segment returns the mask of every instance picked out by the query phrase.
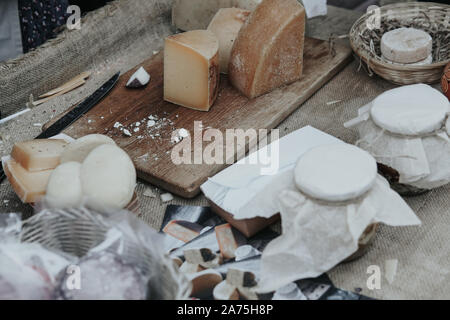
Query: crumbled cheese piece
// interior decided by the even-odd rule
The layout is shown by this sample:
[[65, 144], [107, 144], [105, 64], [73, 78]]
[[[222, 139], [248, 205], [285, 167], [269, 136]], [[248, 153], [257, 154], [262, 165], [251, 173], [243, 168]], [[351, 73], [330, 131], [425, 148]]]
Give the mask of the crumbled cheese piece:
[[124, 128], [123, 133], [124, 135], [128, 136], [132, 136], [132, 135], [129, 130], [125, 129]]
[[163, 203], [171, 201], [174, 199], [172, 194], [168, 193], [164, 193], [163, 195], [162, 193], [160, 197]]
[[147, 197], [154, 198], [156, 197], [155, 193], [149, 188], [148, 188], [144, 191], [143, 196]]

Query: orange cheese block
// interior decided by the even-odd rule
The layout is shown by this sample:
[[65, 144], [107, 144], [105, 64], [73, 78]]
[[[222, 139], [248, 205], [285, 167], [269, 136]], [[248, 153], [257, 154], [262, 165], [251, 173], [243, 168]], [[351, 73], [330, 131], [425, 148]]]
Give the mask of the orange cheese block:
[[208, 27], [208, 29], [214, 33], [218, 39], [219, 43], [220, 72], [227, 74], [230, 57], [234, 42], [242, 26], [250, 15], [251, 11], [235, 8], [225, 8], [219, 10], [214, 17]]
[[202, 226], [198, 224], [185, 221], [172, 220], [163, 228], [163, 232], [172, 236], [173, 237], [186, 243], [192, 240], [198, 236], [203, 228]]
[[60, 157], [65, 148], [68, 144], [66, 141], [58, 139], [37, 139], [39, 140], [34, 140], [16, 143], [13, 147], [11, 155], [13, 159], [19, 163], [26, 170], [33, 172], [56, 168], [60, 163]]
[[235, 258], [235, 252], [238, 247], [246, 243], [245, 237], [241, 234], [228, 223], [215, 227], [216, 238], [218, 242], [220, 251], [222, 255], [225, 259], [230, 259]]
[[45, 195], [48, 182], [53, 169], [34, 172], [30, 172], [26, 170], [17, 162], [13, 158], [4, 163], [4, 170], [7, 177], [14, 190], [23, 203], [32, 203], [36, 202]]
[[303, 69], [303, 57], [305, 26], [305, 11], [302, 5], [296, 0], [263, 0], [261, 4], [253, 11], [240, 31], [233, 47], [230, 59], [229, 72], [229, 78], [234, 87], [249, 98], [253, 98], [269, 92], [283, 85], [291, 83], [301, 78]]
[[196, 30], [178, 34], [167, 37], [165, 41], [164, 58], [164, 100], [189, 108], [202, 111], [208, 111], [213, 104], [216, 98], [218, 93], [220, 72], [219, 67], [219, 43], [217, 38], [211, 31], [205, 30]]

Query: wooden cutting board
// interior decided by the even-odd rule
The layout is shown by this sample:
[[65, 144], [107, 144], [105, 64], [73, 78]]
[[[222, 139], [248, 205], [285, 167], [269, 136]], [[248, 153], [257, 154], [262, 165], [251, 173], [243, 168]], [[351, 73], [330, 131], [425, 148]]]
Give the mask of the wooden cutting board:
[[[139, 178], [180, 196], [190, 198], [196, 196], [200, 191], [200, 185], [212, 176], [227, 166], [226, 164], [187, 164], [175, 165], [171, 159], [171, 150], [176, 144], [171, 139], [173, 130], [184, 128], [193, 136], [194, 121], [202, 121], [203, 128], [215, 128], [225, 133], [225, 129], [273, 129], [295, 110], [329, 80], [352, 59], [351, 48], [335, 44], [335, 54], [331, 56], [328, 42], [306, 37], [304, 52], [304, 73], [302, 79], [299, 81], [252, 100], [248, 99], [236, 91], [230, 84], [226, 76], [222, 74], [219, 95], [214, 105], [209, 112], [199, 112], [163, 101], [163, 55], [161, 51], [121, 77], [116, 86], [108, 96], [83, 117], [63, 132], [74, 138], [94, 133], [106, 134], [114, 139], [130, 156], [135, 164]], [[127, 89], [125, 85], [129, 77], [142, 65], [152, 77], [150, 83], [144, 89]], [[132, 135], [127, 136], [114, 126], [117, 122], [126, 127]], [[147, 128], [147, 124], [151, 116], [157, 119], [154, 126]], [[57, 117], [43, 127], [45, 129], [60, 117]], [[204, 147], [212, 142], [203, 142]], [[137, 127], [136, 122], [141, 122]]]

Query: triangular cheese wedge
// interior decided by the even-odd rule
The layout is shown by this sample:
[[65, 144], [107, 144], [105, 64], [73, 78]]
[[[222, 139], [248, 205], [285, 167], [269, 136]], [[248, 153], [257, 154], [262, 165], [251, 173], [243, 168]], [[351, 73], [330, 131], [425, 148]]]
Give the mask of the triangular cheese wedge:
[[295, 0], [264, 0], [251, 14], [241, 29], [235, 42], [231, 55], [229, 69], [230, 81], [238, 90], [249, 98], [253, 98], [269, 92], [283, 85], [296, 81], [301, 77], [303, 68], [303, 56], [305, 25], [305, 9]]
[[219, 82], [219, 43], [216, 37], [211, 31], [203, 30], [196, 30], [170, 36], [165, 40], [164, 59], [164, 100], [189, 108], [202, 111], [208, 111], [213, 104], [218, 94]]

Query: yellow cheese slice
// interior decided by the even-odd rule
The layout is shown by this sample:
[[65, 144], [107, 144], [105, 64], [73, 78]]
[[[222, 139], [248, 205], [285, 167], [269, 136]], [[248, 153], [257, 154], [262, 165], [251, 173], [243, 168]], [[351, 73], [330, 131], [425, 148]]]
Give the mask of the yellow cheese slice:
[[30, 172], [24, 169], [18, 162], [13, 159], [10, 159], [4, 163], [4, 171], [12, 187], [23, 203], [32, 203], [36, 202], [45, 195], [48, 182], [51, 174], [53, 170], [46, 170], [34, 172]]
[[39, 140], [34, 140], [16, 143], [13, 147], [11, 155], [13, 159], [19, 163], [24, 169], [33, 172], [56, 168], [60, 163], [60, 158], [62, 153], [67, 145], [66, 141], [58, 139], [37, 139]]

